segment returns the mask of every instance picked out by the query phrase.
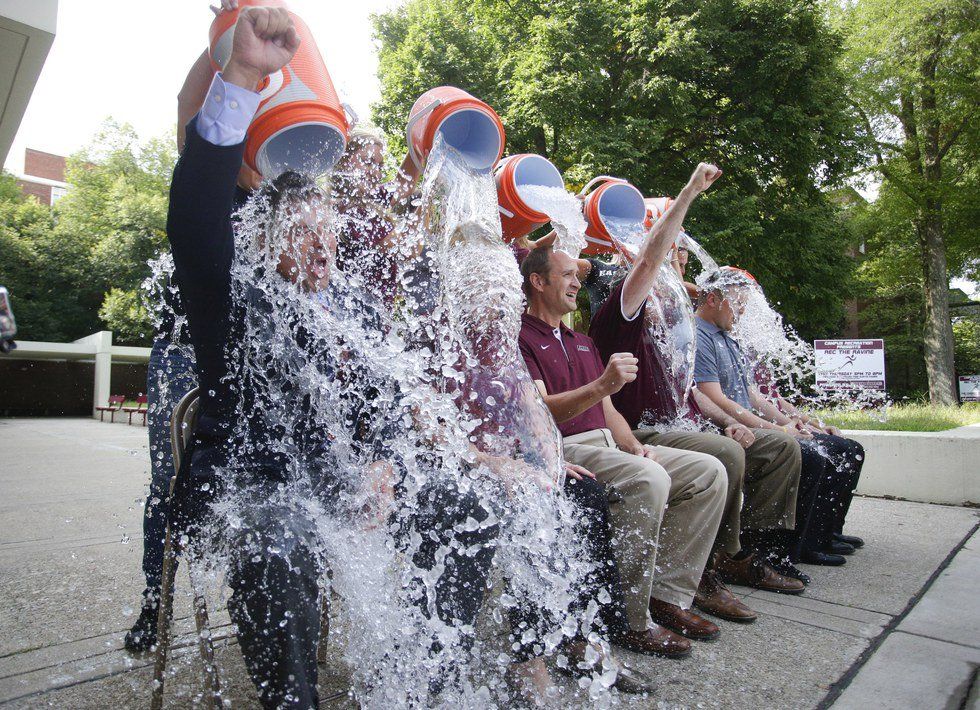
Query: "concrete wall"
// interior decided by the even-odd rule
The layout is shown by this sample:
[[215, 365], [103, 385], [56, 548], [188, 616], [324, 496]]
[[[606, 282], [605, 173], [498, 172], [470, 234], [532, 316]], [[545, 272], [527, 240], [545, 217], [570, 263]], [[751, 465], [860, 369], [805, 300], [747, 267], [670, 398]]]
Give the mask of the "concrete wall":
[[892, 496], [914, 501], [960, 505], [967, 504], [980, 504], [980, 424], [944, 432], [928, 433], [848, 430], [845, 435], [858, 441], [865, 447], [866, 457], [857, 493], [874, 496]]

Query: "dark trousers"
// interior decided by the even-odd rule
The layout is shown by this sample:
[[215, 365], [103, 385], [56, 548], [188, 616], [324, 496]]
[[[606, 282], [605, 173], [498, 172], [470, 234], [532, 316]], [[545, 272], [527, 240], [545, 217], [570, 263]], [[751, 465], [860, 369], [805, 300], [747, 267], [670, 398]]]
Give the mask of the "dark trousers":
[[146, 600], [153, 603], [158, 599], [161, 582], [165, 534], [169, 511], [169, 482], [174, 473], [170, 433], [172, 412], [182, 397], [197, 385], [193, 361], [171, 345], [168, 339], [154, 341], [149, 361], [147, 379], [148, 415], [147, 420], [149, 439], [151, 470], [150, 488], [144, 509], [143, 528], [143, 551], [142, 568], [146, 582]]
[[[598, 607], [596, 631], [605, 637], [622, 635], [629, 630], [626, 618], [625, 597], [611, 542], [611, 526], [606, 487], [594, 479], [584, 478], [580, 481], [567, 477], [563, 489], [573, 503], [577, 517], [573, 534], [584, 543], [585, 550], [593, 566], [583, 583], [580, 595], [569, 611], [577, 618], [584, 614], [590, 602], [595, 601]], [[557, 625], [552, 614], [541, 608], [534, 600], [523, 599], [510, 615], [512, 634], [510, 640], [516, 662], [524, 662], [541, 654], [539, 639], [555, 629]], [[529, 629], [531, 633], [526, 641], [524, 633]], [[583, 636], [588, 636], [590, 630], [584, 629]], [[609, 601], [603, 602], [599, 600], [605, 597]], [[608, 597], [601, 593], [606, 590]]]
[[246, 666], [264, 708], [317, 708], [318, 702], [316, 654], [320, 630], [320, 588], [318, 583], [324, 572], [324, 563], [319, 554], [314, 522], [291, 506], [258, 503], [243, 512], [242, 536], [232, 542], [232, 557], [228, 580], [233, 592], [229, 602], [229, 610], [238, 630], [238, 638]]
[[865, 456], [863, 446], [855, 440], [828, 434], [818, 434], [814, 438], [830, 463], [829, 467], [833, 469], [831, 473], [836, 480], [835, 487], [839, 489], [839, 495], [834, 511], [831, 533], [842, 533], [847, 513], [853, 499], [854, 492], [858, 485]]
[[801, 486], [797, 512], [797, 532], [795, 544], [791, 549], [791, 559], [798, 561], [804, 552], [822, 551], [828, 547], [833, 533], [841, 529], [860, 473], [860, 468], [844, 465], [848, 457], [860, 455], [863, 460], [863, 448], [858, 455], [859, 444], [842, 438], [816, 434], [811, 440], [799, 440], [802, 455]]

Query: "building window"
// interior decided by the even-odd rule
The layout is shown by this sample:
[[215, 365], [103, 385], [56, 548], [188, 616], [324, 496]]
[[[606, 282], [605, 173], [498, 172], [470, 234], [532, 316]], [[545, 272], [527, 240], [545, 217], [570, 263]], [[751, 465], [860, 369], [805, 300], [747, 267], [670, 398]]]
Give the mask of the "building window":
[[60, 199], [67, 194], [67, 187], [53, 186], [51, 188], [51, 204], [52, 206]]

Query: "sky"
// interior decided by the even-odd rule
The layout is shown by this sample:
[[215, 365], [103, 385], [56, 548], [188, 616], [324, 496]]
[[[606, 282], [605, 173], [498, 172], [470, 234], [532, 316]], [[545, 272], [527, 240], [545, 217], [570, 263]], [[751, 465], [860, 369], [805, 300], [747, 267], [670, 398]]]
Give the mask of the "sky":
[[[25, 147], [67, 156], [87, 144], [107, 117], [133, 125], [143, 139], [172, 133], [176, 123], [176, 96], [191, 65], [207, 45], [209, 25], [213, 16], [207, 0], [168, 0], [154, 3], [134, 0], [60, 0], [56, 36], [4, 166], [10, 172], [22, 174]], [[362, 118], [368, 116], [370, 103], [378, 98], [377, 53], [369, 16], [397, 6], [402, 0], [289, 0], [290, 8], [306, 22], [313, 33], [338, 92]]]

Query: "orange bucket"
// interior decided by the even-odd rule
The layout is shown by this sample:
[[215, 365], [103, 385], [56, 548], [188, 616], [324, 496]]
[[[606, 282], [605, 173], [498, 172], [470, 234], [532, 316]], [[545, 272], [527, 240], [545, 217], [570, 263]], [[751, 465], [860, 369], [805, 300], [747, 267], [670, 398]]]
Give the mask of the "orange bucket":
[[[584, 212], [587, 223], [586, 236], [587, 245], [583, 253], [587, 255], [613, 254], [619, 253], [607, 227], [607, 221], [617, 221], [642, 225], [647, 217], [647, 211], [642, 194], [631, 184], [624, 180], [607, 176], [600, 176], [589, 182], [583, 189], [581, 194], [587, 193], [584, 202]], [[599, 186], [589, 192], [595, 185]]]
[[[291, 61], [279, 71], [263, 80], [258, 88], [261, 102], [249, 128], [244, 161], [265, 178], [273, 178], [289, 170], [312, 175], [320, 175], [332, 169], [346, 148], [350, 124], [310, 30], [302, 19], [290, 11], [301, 44]], [[220, 13], [212, 23], [209, 34], [211, 59], [216, 69], [222, 68], [231, 55], [234, 31], [240, 9]], [[239, 0], [239, 8], [246, 6], [288, 8], [282, 0]]]
[[470, 167], [476, 170], [488, 170], [493, 168], [502, 156], [505, 144], [505, 132], [502, 122], [490, 106], [458, 88], [449, 86], [442, 86], [431, 89], [419, 97], [413, 105], [406, 128], [407, 141], [410, 156], [417, 167], [421, 170], [435, 139], [436, 133], [440, 133], [445, 141], [459, 152]]
[[533, 199], [521, 194], [521, 187], [526, 186], [537, 186], [552, 187], [564, 189], [564, 183], [561, 173], [550, 161], [536, 154], [518, 154], [506, 158], [499, 163], [495, 171], [495, 178], [503, 236], [507, 241], [526, 236], [549, 221], [548, 215], [536, 208]]

